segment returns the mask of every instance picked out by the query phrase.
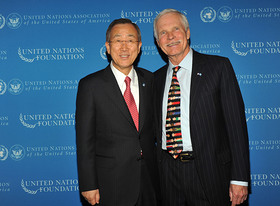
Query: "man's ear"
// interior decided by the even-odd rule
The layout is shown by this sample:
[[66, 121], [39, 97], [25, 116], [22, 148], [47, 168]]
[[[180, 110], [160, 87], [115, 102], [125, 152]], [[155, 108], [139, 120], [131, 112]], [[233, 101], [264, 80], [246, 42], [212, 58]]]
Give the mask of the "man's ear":
[[109, 42], [105, 42], [106, 49], [108, 54], [110, 54], [110, 46]]
[[139, 54], [141, 50], [142, 42], [140, 40], [138, 47], [138, 54]]
[[188, 28], [187, 31], [187, 38], [189, 41], [190, 37], [190, 28]]

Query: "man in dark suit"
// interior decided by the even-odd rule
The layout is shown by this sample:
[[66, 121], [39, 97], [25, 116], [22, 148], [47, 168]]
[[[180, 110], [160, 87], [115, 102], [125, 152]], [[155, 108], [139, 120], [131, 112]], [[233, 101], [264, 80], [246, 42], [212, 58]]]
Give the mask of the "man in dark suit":
[[247, 198], [250, 175], [249, 166], [249, 150], [247, 129], [243, 102], [240, 90], [230, 61], [226, 58], [201, 54], [191, 49], [189, 45], [190, 33], [188, 22], [185, 16], [176, 10], [167, 9], [158, 14], [154, 22], [154, 34], [158, 45], [168, 57], [168, 64], [156, 71], [154, 75], [156, 126], [158, 142], [158, 160], [160, 172], [163, 205], [170, 206], [216, 206], [237, 205], [243, 203]]
[[88, 202], [93, 205], [98, 204], [104, 206], [145, 206], [156, 205], [157, 170], [156, 159], [155, 137], [153, 131], [152, 107], [151, 103], [152, 95], [153, 74], [145, 69], [133, 67], [133, 64], [140, 51], [141, 45], [141, 34], [137, 25], [133, 23], [128, 19], [117, 19], [110, 24], [106, 33], [106, 43], [107, 52], [112, 58], [111, 64], [104, 69], [89, 75], [82, 79], [79, 83], [76, 106], [76, 135], [79, 184], [81, 193]]

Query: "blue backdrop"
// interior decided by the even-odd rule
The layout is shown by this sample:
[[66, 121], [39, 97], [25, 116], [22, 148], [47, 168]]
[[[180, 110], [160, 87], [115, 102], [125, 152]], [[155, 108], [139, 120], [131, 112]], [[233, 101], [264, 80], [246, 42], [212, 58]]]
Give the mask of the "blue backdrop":
[[126, 17], [137, 23], [142, 31], [143, 43], [139, 66], [155, 71], [165, 63], [160, 56], [154, 42], [152, 24], [157, 14], [165, 8], [175, 8], [184, 13], [189, 20], [191, 33], [191, 47], [200, 52], [229, 57], [234, 67], [245, 102], [250, 142], [252, 193], [250, 197], [250, 205], [279, 205], [280, 167], [278, 157], [280, 153], [280, 74], [279, 70], [280, 56], [280, 2], [276, 0], [245, 0], [241, 1], [213, 0], [196, 1], [192, 0], [119, 1], [67, 0], [0, 0], [0, 205], [6, 206], [29, 205], [80, 205], [77, 176], [74, 119], [77, 86], [79, 79], [88, 74], [106, 67], [108, 63], [105, 53], [105, 32], [110, 22], [117, 18]]

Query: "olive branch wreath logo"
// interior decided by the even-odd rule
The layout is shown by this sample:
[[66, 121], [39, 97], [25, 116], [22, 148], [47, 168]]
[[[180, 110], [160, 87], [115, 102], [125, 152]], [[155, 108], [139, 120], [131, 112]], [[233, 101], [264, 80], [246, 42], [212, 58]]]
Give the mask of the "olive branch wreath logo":
[[35, 128], [37, 123], [33, 125], [29, 124], [28, 125], [25, 121], [24, 123], [22, 112], [19, 117], [20, 121], [23, 125], [24, 126], [28, 128], [32, 128], [31, 129]]
[[18, 53], [19, 57], [24, 61], [30, 63], [32, 63], [33, 62], [35, 58], [31, 59], [29, 59], [23, 56], [21, 52], [21, 48], [19, 46]]
[[35, 191], [27, 189], [24, 184], [24, 182], [22, 178], [21, 185], [24, 191], [28, 193], [29, 194], [35, 195], [38, 191], [40, 189], [35, 190]]
[[249, 51], [245, 52], [241, 52], [236, 49], [234, 45], [234, 41], [232, 41], [231, 46], [234, 52], [235, 53], [241, 56], [246, 56]]

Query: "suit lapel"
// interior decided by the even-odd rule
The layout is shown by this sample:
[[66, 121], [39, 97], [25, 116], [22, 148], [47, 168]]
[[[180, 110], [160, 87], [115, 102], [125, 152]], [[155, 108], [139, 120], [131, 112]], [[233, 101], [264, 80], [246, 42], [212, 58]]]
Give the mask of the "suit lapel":
[[116, 104], [116, 105], [124, 116], [126, 117], [128, 121], [132, 126], [136, 128], [133, 121], [126, 103], [120, 89], [115, 77], [110, 67], [111, 66], [107, 66], [104, 71], [104, 80], [106, 83], [104, 87], [105, 90], [107, 94], [111, 99], [112, 102]]
[[168, 66], [168, 63], [167, 66], [166, 64], [162, 70], [162, 72], [158, 77], [158, 81], [160, 86], [159, 89], [159, 99], [161, 100], [160, 105], [162, 105], [164, 92], [166, 82], [166, 78]]
[[[201, 93], [204, 75], [206, 75], [205, 68], [205, 62], [200, 54], [193, 50], [193, 60], [192, 73], [191, 80], [190, 101], [190, 118], [194, 114], [196, 105], [199, 98], [199, 94]], [[161, 73], [157, 76], [158, 88], [160, 102], [158, 102], [157, 108], [159, 108], [158, 114], [160, 114], [159, 120], [161, 123], [162, 117], [162, 106], [163, 96], [166, 80], [166, 79], [168, 64], [163, 68]]]
[[156, 107], [158, 119], [157, 118], [158, 125], [161, 132], [162, 126], [162, 122], [161, 124], [162, 118], [162, 107], [164, 91], [165, 86], [166, 82], [166, 78], [168, 66], [168, 64], [164, 66], [158, 76], [156, 77], [157, 79], [155, 80], [156, 84], [156, 92], [158, 92], [157, 98], [156, 103], [157, 101]]
[[206, 74], [205, 70], [205, 66], [203, 66], [205, 63], [201, 57], [201, 55], [193, 50], [193, 60], [192, 73], [191, 82], [190, 101], [190, 118], [194, 114], [198, 99], [201, 92], [203, 79]]
[[145, 116], [146, 112], [145, 112], [147, 108], [150, 105], [146, 105], [148, 104], [147, 95], [147, 89], [145, 80], [142, 72], [140, 72], [137, 68], [136, 70], [138, 78], [139, 94], [139, 133], [143, 127], [144, 123]]

